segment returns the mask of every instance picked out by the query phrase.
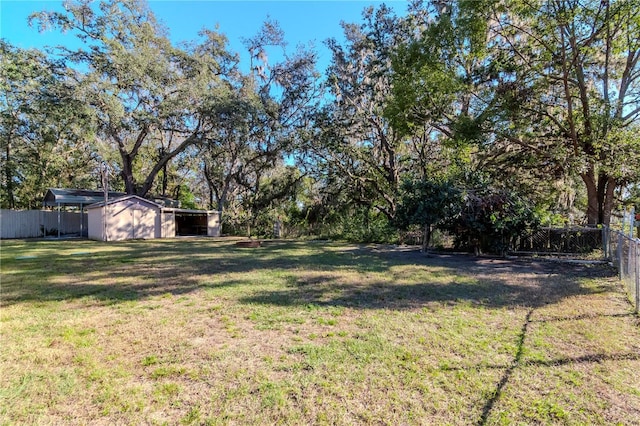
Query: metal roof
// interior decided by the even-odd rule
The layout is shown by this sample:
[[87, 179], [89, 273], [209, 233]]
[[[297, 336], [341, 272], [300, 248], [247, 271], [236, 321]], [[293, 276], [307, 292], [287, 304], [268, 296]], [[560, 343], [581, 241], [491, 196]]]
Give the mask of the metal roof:
[[[49, 188], [43, 200], [43, 205], [49, 207], [54, 207], [59, 205], [66, 206], [77, 206], [93, 204], [104, 200], [104, 191], [100, 191], [80, 189], [71, 189]], [[108, 192], [108, 198], [118, 198], [127, 194], [120, 192]]]
[[[126, 195], [113, 198], [109, 198], [107, 205], [118, 203], [125, 200], [134, 199], [144, 203], [158, 209], [162, 209], [162, 206], [154, 202], [136, 195]], [[101, 201], [87, 206], [87, 209], [92, 209], [102, 207], [105, 205], [104, 200], [104, 195]]]
[[[212, 210], [204, 210], [188, 209], [165, 207], [153, 201], [134, 195], [125, 195], [117, 198], [109, 199], [107, 203], [109, 205], [121, 202], [122, 201], [130, 199], [135, 199], [143, 202], [159, 209], [163, 212], [167, 212], [179, 214], [195, 214], [199, 215], [210, 214], [216, 214], [220, 212]], [[104, 207], [104, 199], [99, 202], [85, 207], [89, 210], [96, 208]]]
[[[80, 189], [71, 189], [49, 188], [43, 200], [43, 205], [48, 207], [63, 206], [84, 206], [92, 208], [100, 207], [104, 205], [104, 192], [100, 191]], [[170, 212], [190, 214], [211, 214], [220, 212], [213, 210], [200, 210], [176, 208], [177, 201], [161, 197], [155, 197], [151, 200], [121, 192], [108, 192], [108, 204], [134, 197], [158, 207], [163, 211]]]

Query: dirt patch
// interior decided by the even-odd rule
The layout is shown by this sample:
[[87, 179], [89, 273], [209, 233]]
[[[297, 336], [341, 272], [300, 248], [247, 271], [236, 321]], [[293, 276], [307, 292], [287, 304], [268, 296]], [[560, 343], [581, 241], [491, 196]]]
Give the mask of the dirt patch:
[[255, 240], [248, 240], [246, 241], [239, 241], [234, 244], [238, 247], [247, 248], [254, 248], [261, 247], [262, 244], [261, 241]]

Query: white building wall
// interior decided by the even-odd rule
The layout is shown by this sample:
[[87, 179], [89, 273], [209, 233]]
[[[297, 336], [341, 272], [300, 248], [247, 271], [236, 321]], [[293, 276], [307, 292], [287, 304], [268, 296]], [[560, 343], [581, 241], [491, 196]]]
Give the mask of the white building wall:
[[93, 239], [111, 241], [116, 241], [132, 239], [172, 238], [176, 236], [176, 214], [183, 212], [190, 214], [206, 215], [207, 221], [207, 235], [216, 237], [221, 235], [220, 213], [216, 211], [196, 211], [168, 209], [164, 209], [153, 203], [135, 196], [113, 201], [108, 204], [106, 213], [107, 223], [107, 237], [103, 237], [104, 225], [102, 221], [104, 210], [102, 206], [96, 206], [89, 209], [89, 237]]
[[88, 210], [88, 238], [94, 240], [105, 241], [104, 232], [103, 217], [104, 211], [104, 207], [99, 207], [97, 208], [93, 208]]
[[208, 226], [207, 232], [207, 236], [218, 237], [221, 235], [220, 212], [208, 212], [207, 217]]
[[176, 236], [175, 216], [175, 212], [171, 211], [163, 211], [161, 216], [162, 220], [162, 229], [161, 238], [172, 238]]
[[[151, 202], [135, 196], [109, 202], [106, 207], [96, 206], [89, 209], [89, 238], [107, 241], [118, 241], [132, 239], [147, 239], [160, 238], [162, 234], [161, 226], [160, 207]], [[106, 218], [106, 228], [103, 223], [103, 217]], [[106, 229], [106, 237], [104, 234]]]
[[159, 227], [160, 222], [158, 217], [160, 213], [159, 208], [148, 204], [136, 198], [132, 198], [112, 203], [107, 206], [107, 236], [108, 241], [117, 241], [131, 239], [151, 239], [156, 238], [156, 231]]

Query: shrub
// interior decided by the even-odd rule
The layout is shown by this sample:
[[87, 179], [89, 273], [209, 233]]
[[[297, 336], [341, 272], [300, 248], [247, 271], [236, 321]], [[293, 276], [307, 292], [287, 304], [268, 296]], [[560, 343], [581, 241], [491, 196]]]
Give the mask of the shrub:
[[461, 199], [459, 213], [448, 221], [446, 228], [455, 235], [455, 246], [459, 249], [467, 249], [476, 253], [489, 252], [503, 254], [513, 246], [518, 235], [538, 227], [540, 222], [531, 201], [511, 190], [505, 189], [500, 189], [490, 186], [483, 186], [465, 192]]

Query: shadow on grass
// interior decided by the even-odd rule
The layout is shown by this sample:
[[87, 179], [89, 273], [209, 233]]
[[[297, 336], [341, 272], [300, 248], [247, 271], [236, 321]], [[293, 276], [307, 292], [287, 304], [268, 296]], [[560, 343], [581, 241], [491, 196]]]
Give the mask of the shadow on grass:
[[209, 284], [221, 280], [221, 274], [271, 273], [286, 270], [298, 270], [302, 268], [329, 270], [349, 268], [363, 272], [383, 272], [388, 265], [383, 259], [373, 262], [362, 260], [362, 256], [339, 245], [324, 245], [313, 244], [313, 250], [304, 249], [309, 244], [299, 243], [274, 244], [258, 249], [236, 248], [234, 241], [206, 240], [134, 241], [111, 243], [84, 241], [80, 244], [56, 241], [42, 241], [2, 246], [2, 291], [0, 299], [0, 306], [7, 306], [18, 303], [32, 301], [38, 302], [71, 300], [90, 296], [98, 300], [113, 303], [142, 299], [164, 294], [183, 295], [206, 287], [231, 287], [249, 283], [251, 279], [243, 280], [223, 279], [223, 283]]
[[518, 336], [517, 350], [511, 365], [507, 367], [501, 379], [498, 383], [492, 397], [488, 399], [483, 408], [481, 417], [478, 423], [482, 425], [486, 424], [488, 417], [492, 410], [495, 404], [502, 394], [503, 388], [508, 382], [516, 368], [520, 365], [522, 356], [524, 352], [524, 344], [527, 334], [528, 327], [534, 310], [532, 307], [527, 313], [520, 333]]
[[[473, 369], [489, 368], [505, 370], [490, 397], [484, 404], [478, 424], [485, 424], [517, 367], [525, 365], [553, 366], [614, 360], [639, 360], [639, 354], [597, 354], [544, 361], [526, 361], [522, 360], [529, 326], [533, 322], [587, 319], [590, 315], [540, 320], [531, 318], [535, 309], [573, 296], [612, 291], [605, 279], [600, 286], [582, 286], [579, 278], [608, 277], [614, 273], [605, 267], [479, 258], [463, 255], [434, 255], [427, 257], [416, 251], [398, 250], [382, 246], [362, 246], [295, 242], [270, 244], [258, 249], [236, 248], [233, 242], [202, 240], [177, 240], [158, 242], [141, 241], [118, 244], [86, 243], [71, 246], [58, 242], [25, 247], [9, 252], [3, 247], [1, 305], [81, 299], [89, 296], [104, 304], [141, 300], [163, 294], [183, 295], [207, 288], [212, 290], [244, 286], [241, 296], [236, 299], [240, 304], [260, 304], [270, 306], [337, 306], [358, 309], [430, 309], [430, 303], [445, 304], [464, 303], [493, 308], [526, 307], [528, 312], [516, 339], [517, 347], [512, 362], [505, 365], [473, 366]], [[247, 284], [253, 284], [251, 273], [278, 274], [280, 280], [279, 286], [264, 286], [258, 283], [247, 291]], [[416, 270], [424, 278], [415, 283]], [[222, 274], [234, 274], [223, 279]], [[614, 317], [628, 314], [609, 314]]]
[[517, 339], [517, 348], [513, 360], [510, 364], [497, 365], [493, 364], [458, 367], [446, 367], [441, 369], [445, 371], [461, 371], [486, 369], [495, 370], [505, 370], [490, 397], [483, 406], [481, 415], [477, 424], [481, 426], [486, 425], [493, 408], [502, 396], [504, 388], [509, 382], [516, 369], [523, 367], [540, 367], [547, 368], [578, 364], [600, 363], [611, 361], [640, 361], [640, 354], [631, 352], [627, 353], [598, 353], [572, 357], [567, 357], [545, 360], [522, 360], [525, 348], [529, 325], [535, 323], [574, 321], [604, 317], [616, 318], [636, 316], [632, 312], [609, 314], [598, 314], [578, 315], [570, 317], [543, 319], [532, 319], [536, 307], [531, 307], [527, 312]]
[[[567, 297], [611, 291], [611, 284], [604, 283], [599, 286], [586, 288], [580, 284], [580, 277], [612, 276], [611, 270], [601, 267], [552, 264], [547, 262], [526, 262], [487, 258], [479, 258], [463, 255], [447, 255], [426, 257], [418, 253], [372, 253], [371, 256], [379, 256], [388, 262], [377, 262], [384, 265], [385, 279], [365, 282], [345, 282], [331, 273], [302, 278], [290, 277], [287, 287], [266, 291], [258, 291], [251, 295], [240, 299], [242, 303], [284, 306], [313, 304], [323, 306], [337, 306], [368, 309], [401, 309], [425, 307], [433, 301], [442, 304], [453, 303], [470, 303], [476, 305], [496, 308], [514, 306], [534, 308], [554, 303]], [[446, 282], [436, 279], [431, 282], [408, 283], [402, 272], [402, 266], [412, 267], [417, 265], [433, 268], [432, 272], [451, 277]]]
[[[1, 305], [5, 306], [28, 301], [46, 302], [92, 297], [105, 303], [137, 300], [165, 294], [182, 295], [204, 288], [230, 288], [251, 283], [250, 273], [283, 274], [286, 284], [275, 290], [267, 290], [259, 285], [247, 295], [237, 299], [240, 303], [284, 306], [309, 304], [346, 306], [363, 309], [406, 309], [424, 305], [430, 302], [453, 303], [467, 302], [492, 307], [515, 306], [540, 306], [566, 297], [599, 291], [582, 287], [576, 277], [611, 273], [602, 268], [561, 265], [542, 262], [524, 262], [457, 255], [426, 256], [416, 251], [398, 250], [391, 247], [346, 245], [327, 243], [293, 242], [273, 243], [257, 249], [237, 248], [233, 241], [199, 239], [195, 240], [135, 241], [108, 244], [86, 241], [81, 243], [43, 242], [27, 245], [10, 253], [3, 247], [3, 284]], [[410, 283], [402, 273], [405, 268], [418, 268], [427, 274], [437, 273], [449, 277], [449, 281]], [[340, 279], [342, 271], [357, 277], [347, 280]], [[358, 280], [370, 274], [378, 274], [376, 279]], [[229, 278], [220, 274], [236, 274]], [[247, 273], [248, 279], [239, 278]]]

